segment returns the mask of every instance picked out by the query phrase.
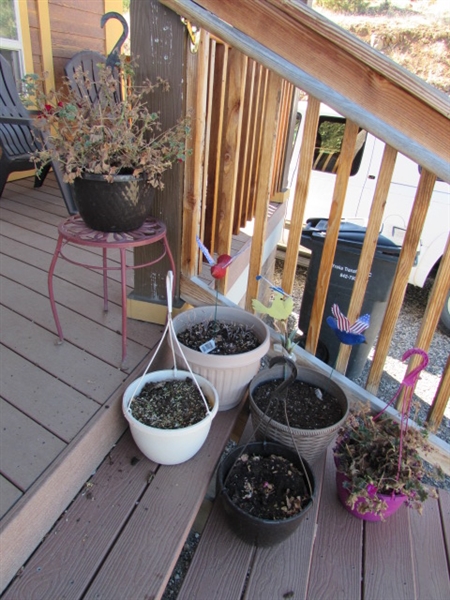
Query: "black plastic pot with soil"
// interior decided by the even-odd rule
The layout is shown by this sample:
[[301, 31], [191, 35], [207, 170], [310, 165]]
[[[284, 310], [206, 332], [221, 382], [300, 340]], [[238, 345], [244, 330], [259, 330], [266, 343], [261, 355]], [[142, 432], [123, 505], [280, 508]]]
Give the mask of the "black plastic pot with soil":
[[269, 442], [252, 442], [244, 446], [237, 447], [223, 459], [219, 466], [217, 474], [217, 487], [229, 526], [235, 534], [247, 543], [262, 546], [269, 546], [282, 542], [296, 531], [305, 515], [312, 505], [315, 492], [315, 483], [313, 474], [307, 462], [299, 457], [296, 452], [282, 445]]

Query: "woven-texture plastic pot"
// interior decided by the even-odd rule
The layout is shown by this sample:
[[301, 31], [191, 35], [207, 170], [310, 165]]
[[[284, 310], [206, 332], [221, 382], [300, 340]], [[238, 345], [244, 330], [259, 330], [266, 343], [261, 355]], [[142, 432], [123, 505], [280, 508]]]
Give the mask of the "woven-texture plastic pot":
[[349, 480], [345, 474], [337, 471], [336, 474], [336, 483], [338, 496], [342, 504], [349, 513], [358, 518], [366, 521], [375, 522], [379, 522], [384, 520], [397, 512], [407, 499], [407, 497], [403, 495], [395, 495], [377, 494], [379, 498], [385, 501], [387, 505], [387, 509], [381, 514], [375, 514], [372, 512], [360, 513], [358, 509], [359, 505], [364, 502], [364, 498], [358, 499], [353, 509], [346, 502], [350, 494], [349, 490], [344, 487], [344, 483]]
[[[342, 388], [328, 377], [323, 375], [316, 370], [304, 367], [298, 367], [297, 380], [307, 383], [320, 388], [336, 397], [341, 407], [343, 416], [339, 421], [331, 426], [320, 429], [301, 429], [284, 425], [270, 418], [270, 415], [265, 415], [257, 405], [253, 397], [254, 390], [260, 385], [276, 379], [284, 380], [284, 366], [276, 365], [270, 369], [263, 370], [254, 377], [250, 384], [249, 391], [251, 417], [256, 439], [266, 439], [278, 442], [298, 451], [303, 458], [312, 463], [321, 456], [331, 442], [336, 432], [347, 418], [349, 409], [349, 402]], [[296, 441], [294, 446], [292, 438]]]
[[123, 413], [129, 424], [133, 439], [138, 447], [146, 457], [160, 464], [167, 465], [175, 465], [186, 461], [193, 457], [200, 449], [206, 440], [213, 420], [218, 410], [218, 395], [211, 383], [202, 377], [195, 377], [211, 407], [209, 414], [202, 421], [184, 428], [176, 429], [160, 429], [148, 426], [135, 419], [128, 409], [132, 397], [138, 395], [140, 391], [147, 382], [155, 382], [171, 380], [183, 380], [192, 375], [187, 371], [178, 370], [175, 374], [173, 369], [152, 372], [131, 383], [124, 392], [122, 405]]
[[142, 178], [138, 178], [131, 175], [115, 175], [113, 184], [106, 181], [102, 175], [86, 173], [80, 178], [75, 178], [73, 186], [74, 198], [81, 217], [88, 226], [95, 230], [107, 232], [125, 232], [139, 228], [151, 212], [155, 189]]
[[[238, 446], [220, 462], [217, 473], [217, 488], [228, 524], [234, 533], [246, 543], [261, 546], [271, 546], [282, 542], [295, 532], [300, 525], [302, 520], [312, 506], [315, 493], [315, 482], [313, 473], [307, 461], [303, 460], [303, 466], [296, 452], [282, 445], [268, 442], [253, 442], [244, 446]], [[312, 490], [312, 496], [308, 503], [301, 512], [287, 519], [275, 521], [256, 517], [244, 511], [234, 503], [230, 497], [226, 488], [226, 478], [233, 464], [243, 451], [249, 454], [259, 454], [265, 457], [274, 454], [288, 459], [302, 472], [306, 471]]]
[[[249, 352], [233, 355], [220, 355], [206, 354], [189, 348], [183, 344], [180, 344], [184, 355], [194, 373], [198, 374], [208, 379], [216, 389], [219, 395], [219, 411], [227, 410], [237, 406], [243, 397], [251, 380], [260, 368], [260, 362], [270, 348], [270, 333], [268, 327], [256, 316], [239, 308], [234, 308], [219, 306], [206, 306], [190, 309], [175, 316], [172, 323], [176, 333], [180, 333], [192, 325], [216, 319], [221, 322], [230, 323], [237, 323], [250, 326], [261, 343], [257, 348]], [[178, 348], [174, 348], [178, 359], [182, 358]]]

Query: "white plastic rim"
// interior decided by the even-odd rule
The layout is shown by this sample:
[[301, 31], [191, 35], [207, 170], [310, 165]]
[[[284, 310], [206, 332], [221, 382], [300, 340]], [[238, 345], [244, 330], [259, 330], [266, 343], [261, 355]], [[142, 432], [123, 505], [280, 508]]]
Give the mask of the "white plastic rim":
[[[238, 308], [220, 306], [216, 307], [212, 305], [191, 309], [180, 313], [174, 317], [173, 324], [176, 335], [192, 325], [217, 318], [216, 320], [231, 323], [239, 323], [252, 327], [260, 342], [260, 346], [255, 349], [245, 353], [233, 355], [222, 355], [204, 354], [199, 351], [193, 350], [181, 344], [184, 355], [194, 373], [207, 378], [216, 389], [219, 395], [219, 411], [228, 410], [238, 405], [245, 394], [249, 383], [260, 369], [260, 361], [270, 348], [270, 333], [268, 328], [262, 320], [251, 313]], [[175, 352], [181, 363], [181, 355], [176, 347]]]
[[145, 456], [157, 463], [165, 465], [174, 465], [187, 461], [197, 453], [203, 445], [209, 433], [212, 421], [217, 413], [219, 404], [218, 393], [212, 384], [203, 377], [196, 375], [195, 377], [211, 407], [210, 412], [202, 421], [184, 428], [171, 430], [154, 428], [143, 424], [134, 418], [129, 410], [129, 406], [133, 397], [137, 395], [147, 382], [155, 382], [171, 380], [182, 380], [193, 377], [188, 371], [176, 371], [169, 369], [150, 373], [132, 382], [124, 391], [122, 406], [123, 413], [129, 424], [131, 433], [136, 444]]

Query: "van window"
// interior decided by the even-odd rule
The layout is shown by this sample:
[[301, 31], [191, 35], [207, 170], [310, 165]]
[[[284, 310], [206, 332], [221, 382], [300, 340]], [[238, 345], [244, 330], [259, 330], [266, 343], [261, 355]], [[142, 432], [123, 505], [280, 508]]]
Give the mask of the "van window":
[[[331, 173], [336, 173], [345, 129], [345, 119], [339, 117], [327, 116], [320, 116], [315, 148], [314, 154], [313, 169], [319, 171]], [[361, 162], [367, 134], [365, 130], [360, 129], [357, 138], [355, 153], [350, 175], [353, 176], [358, 172]]]

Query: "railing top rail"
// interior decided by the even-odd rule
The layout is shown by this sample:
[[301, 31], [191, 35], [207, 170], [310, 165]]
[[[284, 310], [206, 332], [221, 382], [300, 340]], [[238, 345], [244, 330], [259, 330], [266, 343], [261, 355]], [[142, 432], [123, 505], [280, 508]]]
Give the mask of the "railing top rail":
[[[293, 0], [229, 0], [225, 3], [220, 0], [162, 0], [164, 4], [193, 21], [279, 74], [300, 88], [315, 96], [446, 181], [450, 181], [450, 171], [448, 161], [448, 135], [450, 104], [448, 97], [353, 36], [310, 9]], [[270, 34], [261, 42], [261, 31], [267, 31], [267, 23], [270, 23]]]

